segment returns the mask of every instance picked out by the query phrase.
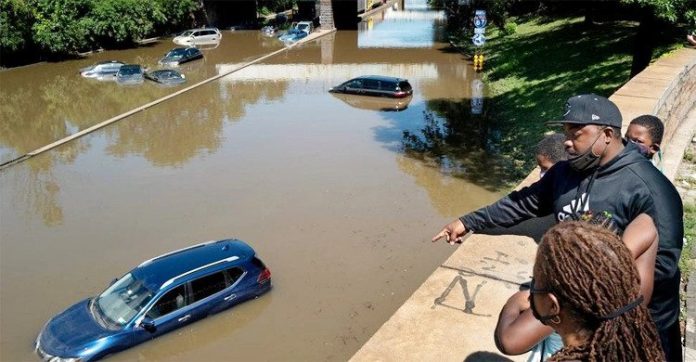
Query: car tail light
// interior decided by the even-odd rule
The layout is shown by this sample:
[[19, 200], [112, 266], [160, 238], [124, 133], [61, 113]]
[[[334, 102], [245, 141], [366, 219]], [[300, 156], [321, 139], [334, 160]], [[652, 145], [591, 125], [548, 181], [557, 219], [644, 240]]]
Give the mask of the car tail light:
[[406, 95], [406, 92], [400, 91], [398, 91], [393, 94], [397, 97], [402, 97]]
[[260, 274], [257, 279], [258, 284], [264, 284], [269, 281], [270, 281], [271, 277], [271, 273], [269, 269], [267, 268], [265, 268]]

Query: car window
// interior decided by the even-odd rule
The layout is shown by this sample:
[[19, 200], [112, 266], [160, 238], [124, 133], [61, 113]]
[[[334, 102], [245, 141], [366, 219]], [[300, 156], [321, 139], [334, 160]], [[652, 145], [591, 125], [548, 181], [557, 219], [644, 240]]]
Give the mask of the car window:
[[379, 89], [379, 85], [378, 81], [370, 79], [366, 79], [364, 82], [364, 88], [367, 89]]
[[195, 280], [191, 282], [193, 302], [201, 300], [226, 288], [225, 276], [223, 272], [217, 272], [200, 278]]
[[225, 271], [226, 275], [226, 286], [228, 287], [234, 284], [244, 273], [244, 272], [241, 268], [237, 267], [233, 268], [230, 268]]
[[394, 91], [396, 87], [396, 83], [387, 81], [380, 81], [379, 84], [379, 89], [385, 91]]
[[412, 86], [406, 81], [401, 81], [399, 84], [399, 88], [402, 90], [407, 92], [412, 90]]
[[197, 32], [199, 31], [193, 33], [194, 38], [195, 37], [201, 36], [202, 35], [201, 32]]
[[351, 82], [346, 86], [353, 88], [362, 88], [363, 84], [362, 80], [355, 80]]
[[153, 306], [148, 312], [147, 316], [153, 319], [163, 316], [184, 307], [188, 304], [185, 288], [185, 285], [181, 285], [163, 295]]

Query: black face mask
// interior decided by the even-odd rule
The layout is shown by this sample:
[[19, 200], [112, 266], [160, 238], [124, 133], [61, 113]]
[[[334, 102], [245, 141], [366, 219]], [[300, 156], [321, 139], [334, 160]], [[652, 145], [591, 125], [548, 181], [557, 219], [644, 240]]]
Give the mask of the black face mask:
[[549, 321], [558, 318], [560, 314], [556, 314], [544, 316], [541, 315], [536, 308], [533, 295], [536, 294], [546, 294], [551, 293], [551, 290], [545, 289], [534, 289], [534, 279], [531, 280], [530, 287], [530, 297], [529, 295], [530, 308], [534, 317], [542, 323], [547, 326]]
[[[582, 172], [586, 171], [591, 170], [598, 166], [600, 161], [601, 153], [599, 156], [594, 154], [592, 151], [594, 145], [602, 135], [600, 132], [600, 134], [586, 151], [574, 157], [568, 159], [569, 165], [572, 169], [578, 172]], [[606, 151], [606, 146], [605, 149], [602, 154]]]

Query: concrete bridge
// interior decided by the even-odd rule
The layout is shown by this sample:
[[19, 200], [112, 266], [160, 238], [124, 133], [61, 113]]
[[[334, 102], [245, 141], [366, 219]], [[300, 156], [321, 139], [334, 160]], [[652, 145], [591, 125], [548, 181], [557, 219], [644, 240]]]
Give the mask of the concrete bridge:
[[[360, 20], [359, 15], [368, 12], [372, 9], [384, 4], [396, 4], [400, 9], [404, 8], [405, 0], [298, 0], [298, 11], [293, 17], [293, 21], [304, 20], [314, 21], [316, 25], [326, 30], [335, 29], [355, 29]], [[204, 2], [206, 16], [208, 24], [222, 29], [240, 25], [256, 25], [258, 16], [259, 4], [256, 0], [238, 0], [233, 2], [208, 0]]]

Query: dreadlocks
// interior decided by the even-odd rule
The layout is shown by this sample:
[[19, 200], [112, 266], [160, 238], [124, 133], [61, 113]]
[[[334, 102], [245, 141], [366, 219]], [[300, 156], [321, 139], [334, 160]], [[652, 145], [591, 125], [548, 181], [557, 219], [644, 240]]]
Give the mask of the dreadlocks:
[[544, 235], [537, 254], [535, 270], [545, 281], [546, 287], [555, 294], [559, 302], [590, 336], [584, 345], [564, 348], [552, 357], [550, 361], [578, 360], [583, 361], [656, 361], [665, 359], [659, 341], [655, 326], [645, 307], [641, 305], [624, 313], [615, 313], [638, 299], [640, 295], [640, 280], [629, 251], [616, 234], [606, 228], [584, 222], [573, 221], [557, 224]]

